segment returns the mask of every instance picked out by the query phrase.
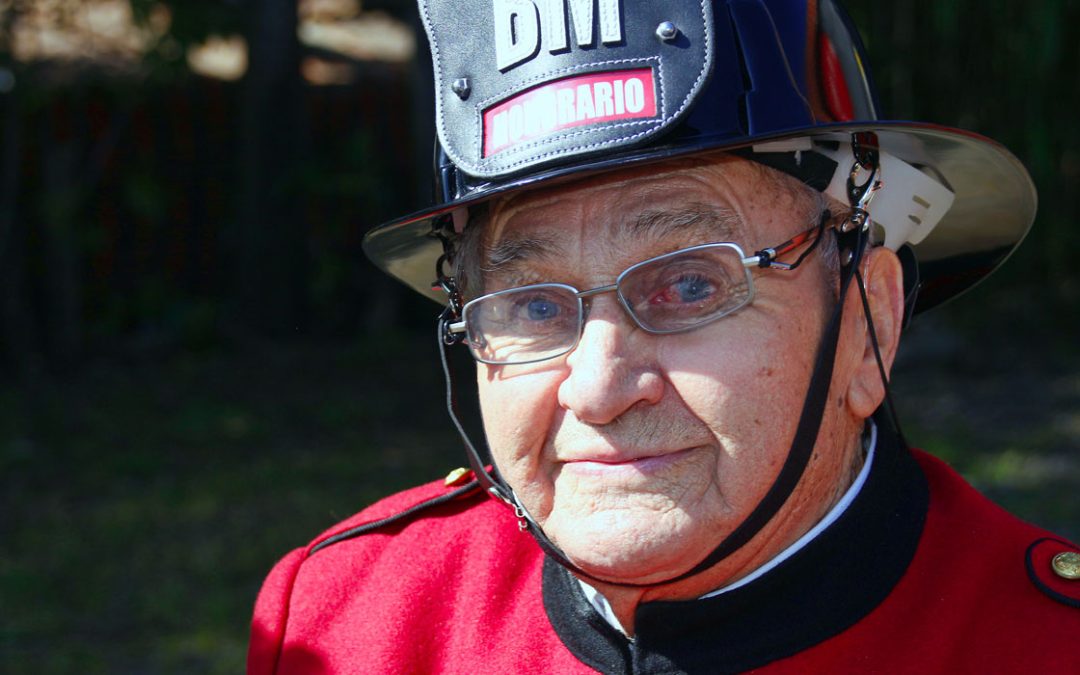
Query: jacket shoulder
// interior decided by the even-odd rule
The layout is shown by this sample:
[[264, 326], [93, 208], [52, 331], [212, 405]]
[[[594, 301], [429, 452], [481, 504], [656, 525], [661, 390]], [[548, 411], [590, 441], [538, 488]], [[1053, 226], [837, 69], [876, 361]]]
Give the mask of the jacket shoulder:
[[336, 614], [331, 606], [355, 595], [370, 603], [373, 592], [386, 588], [391, 578], [402, 584], [438, 583], [432, 569], [441, 567], [440, 559], [452, 554], [469, 540], [476, 547], [493, 547], [497, 542], [507, 541], [506, 532], [516, 531], [515, 520], [506, 508], [489, 498], [475, 480], [448, 486], [444, 480], [438, 480], [388, 496], [326, 530], [305, 546], [286, 554], [268, 574], [255, 601], [248, 655], [248, 674], [276, 672], [285, 646], [298, 627], [308, 630]]
[[[1065, 538], [1014, 516], [981, 494], [942, 461], [924, 453], [915, 453], [931, 486], [931, 517], [937, 525], [932, 531], [938, 534], [923, 542], [942, 551], [948, 550], [953, 559], [962, 556], [968, 559], [970, 566], [964, 566], [970, 573], [976, 565], [992, 573], [985, 581], [995, 582], [998, 589], [1008, 588], [1010, 580], [1024, 590], [1023, 596], [1040, 605], [1050, 602], [1080, 610], [1080, 547]], [[1011, 595], [1016, 599], [1022, 594], [1018, 592]], [[1080, 612], [1072, 612], [1079, 621]]]
[[413, 520], [434, 517], [457, 510], [463, 505], [485, 502], [486, 496], [469, 471], [463, 479], [451, 482], [447, 479], [434, 481], [402, 491], [379, 500], [356, 514], [334, 525], [315, 538], [306, 548], [309, 555], [340, 542], [376, 531], [399, 531], [402, 526]]

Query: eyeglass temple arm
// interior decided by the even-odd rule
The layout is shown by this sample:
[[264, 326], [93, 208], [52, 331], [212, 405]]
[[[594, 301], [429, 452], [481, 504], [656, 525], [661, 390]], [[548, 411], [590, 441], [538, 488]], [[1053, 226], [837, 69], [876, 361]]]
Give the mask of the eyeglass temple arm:
[[[832, 217], [830, 211], [824, 210], [818, 225], [801, 232], [790, 239], [776, 246], [756, 251], [754, 256], [743, 259], [744, 265], [783, 270], [788, 271], [796, 269], [818, 245], [829, 221]], [[784, 263], [775, 259], [798, 248], [810, 240], [814, 241], [793, 263]]]

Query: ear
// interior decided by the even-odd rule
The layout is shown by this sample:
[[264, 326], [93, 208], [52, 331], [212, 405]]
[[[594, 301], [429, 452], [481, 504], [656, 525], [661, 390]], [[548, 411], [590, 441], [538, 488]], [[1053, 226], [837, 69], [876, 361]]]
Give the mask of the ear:
[[873, 328], [871, 332], [865, 319], [863, 306], [857, 287], [851, 288], [846, 299], [848, 305], [844, 311], [857, 318], [846, 346], [858, 354], [846, 394], [846, 405], [856, 419], [865, 419], [871, 416], [884, 399], [885, 392], [874, 351], [873, 338], [875, 334], [886, 376], [890, 371], [896, 354], [903, 323], [904, 301], [902, 265], [895, 253], [883, 247], [875, 247], [864, 254], [863, 277]]

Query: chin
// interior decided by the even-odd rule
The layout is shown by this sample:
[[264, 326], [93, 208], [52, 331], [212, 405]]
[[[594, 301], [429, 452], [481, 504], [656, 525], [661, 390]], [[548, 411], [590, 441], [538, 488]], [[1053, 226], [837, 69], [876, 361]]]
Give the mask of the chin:
[[557, 518], [551, 518], [545, 526], [545, 532], [575, 565], [592, 576], [613, 582], [646, 583], [664, 580], [685, 572], [708, 554], [708, 550], [698, 551], [689, 543], [700, 538], [687, 531], [689, 523], [673, 523], [668, 519], [651, 523], [622, 512], [604, 512], [585, 517], [561, 521]]

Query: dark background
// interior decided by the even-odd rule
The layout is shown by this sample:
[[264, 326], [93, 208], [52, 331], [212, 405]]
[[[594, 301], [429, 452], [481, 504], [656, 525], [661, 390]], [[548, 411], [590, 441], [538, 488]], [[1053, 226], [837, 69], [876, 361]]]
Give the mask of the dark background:
[[[235, 672], [242, 669], [251, 604], [263, 576], [279, 556], [367, 503], [400, 487], [440, 477], [464, 459], [443, 412], [431, 324], [438, 309], [375, 272], [359, 250], [364, 230], [427, 201], [431, 131], [424, 47], [410, 2], [341, 0], [0, 0], [0, 672]], [[961, 299], [920, 319], [907, 337], [893, 379], [910, 440], [948, 460], [991, 497], [1031, 521], [1080, 537], [1080, 360], [1077, 355], [1080, 191], [1080, 2], [983, 0], [848, 2], [867, 43], [884, 107], [891, 117], [925, 120], [972, 129], [1002, 141], [1027, 164], [1041, 193], [1040, 215], [1028, 240], [996, 276]], [[187, 55], [214, 37], [242, 36], [248, 46], [246, 67], [226, 80], [195, 73]], [[338, 48], [312, 35], [359, 20], [391, 27]], [[416, 39], [418, 60], [409, 58], [406, 37], [381, 51], [370, 45], [398, 34]]]

